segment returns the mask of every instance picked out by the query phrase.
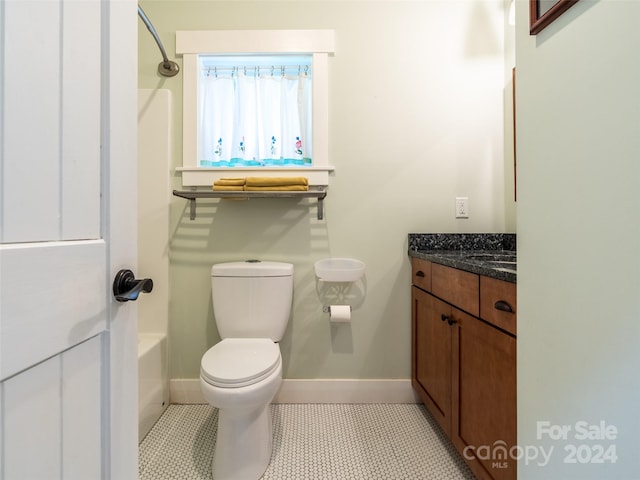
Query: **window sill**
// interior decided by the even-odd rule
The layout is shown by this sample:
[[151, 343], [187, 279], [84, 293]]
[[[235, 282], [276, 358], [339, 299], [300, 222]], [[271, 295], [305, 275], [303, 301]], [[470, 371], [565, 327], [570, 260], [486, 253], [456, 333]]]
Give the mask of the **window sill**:
[[182, 186], [187, 187], [207, 186], [211, 187], [215, 181], [222, 178], [255, 176], [260, 177], [301, 176], [307, 177], [309, 181], [309, 185], [328, 185], [328, 180], [329, 174], [335, 171], [335, 166], [312, 166], [310, 167], [262, 167], [258, 169], [249, 167], [222, 167], [214, 168], [192, 167], [177, 167], [176, 172], [182, 175]]

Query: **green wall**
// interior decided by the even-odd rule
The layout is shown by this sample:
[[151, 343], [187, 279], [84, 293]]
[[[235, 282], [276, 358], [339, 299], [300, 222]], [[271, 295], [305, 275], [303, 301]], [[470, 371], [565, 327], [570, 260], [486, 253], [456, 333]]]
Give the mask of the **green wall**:
[[[161, 36], [170, 57], [175, 57], [175, 30], [236, 29], [333, 29], [336, 33], [336, 55], [330, 58], [330, 163], [336, 167], [325, 203], [325, 220], [318, 222], [313, 202], [284, 199], [198, 202], [198, 219], [190, 221], [186, 200], [173, 197], [170, 207], [170, 229], [167, 240], [170, 263], [169, 332], [171, 378], [198, 378], [201, 354], [219, 340], [212, 313], [209, 272], [212, 263], [253, 258], [292, 262], [295, 266], [294, 309], [282, 346], [285, 378], [408, 378], [410, 374], [410, 273], [406, 239], [409, 232], [502, 232], [515, 230], [511, 155], [505, 153], [503, 102], [505, 83], [504, 43], [505, 17], [503, 2], [457, 1], [453, 2], [283, 1], [149, 1], [140, 2]], [[314, 261], [331, 256], [355, 257], [367, 263], [366, 278], [348, 293], [354, 305], [351, 325], [331, 326], [321, 308], [330, 292], [319, 292], [313, 269]], [[166, 79], [155, 74], [160, 52], [141, 21], [139, 31], [139, 87], [172, 90], [173, 109], [172, 167], [180, 166], [182, 142], [182, 76]], [[454, 219], [454, 197], [470, 197], [470, 219]], [[180, 188], [180, 176], [172, 170], [172, 188]]]
[[[640, 134], [640, 58], [636, 47], [640, 44], [640, 2], [582, 0], [535, 37], [528, 34], [528, 5], [518, 1], [517, 39], [518, 249], [518, 380], [519, 444], [524, 448], [554, 450], [547, 465], [538, 460], [520, 461], [519, 479], [640, 479], [640, 417], [637, 410], [640, 403], [640, 256], [637, 249], [640, 244]], [[617, 430], [616, 438], [582, 439], [579, 421], [593, 426], [598, 437], [602, 423]], [[538, 422], [570, 427], [565, 438], [554, 439], [538, 428]], [[598, 445], [618, 456], [597, 457]], [[571, 457], [572, 449], [580, 449], [581, 457]]]

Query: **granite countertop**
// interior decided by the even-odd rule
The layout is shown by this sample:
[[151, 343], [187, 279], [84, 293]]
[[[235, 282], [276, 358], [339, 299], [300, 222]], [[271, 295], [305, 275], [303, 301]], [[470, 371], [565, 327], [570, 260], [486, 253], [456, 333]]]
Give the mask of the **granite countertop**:
[[447, 266], [517, 284], [517, 268], [516, 239], [515, 234], [409, 234], [409, 256]]

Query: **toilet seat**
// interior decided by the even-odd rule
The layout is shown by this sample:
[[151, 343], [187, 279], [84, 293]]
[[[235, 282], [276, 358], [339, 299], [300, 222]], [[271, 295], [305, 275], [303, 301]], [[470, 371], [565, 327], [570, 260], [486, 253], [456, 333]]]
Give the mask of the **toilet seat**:
[[258, 338], [229, 338], [223, 340], [208, 350], [201, 359], [201, 377], [208, 383], [214, 386], [228, 388], [236, 388], [254, 384], [269, 376], [280, 364], [281, 360], [279, 346], [270, 339]]

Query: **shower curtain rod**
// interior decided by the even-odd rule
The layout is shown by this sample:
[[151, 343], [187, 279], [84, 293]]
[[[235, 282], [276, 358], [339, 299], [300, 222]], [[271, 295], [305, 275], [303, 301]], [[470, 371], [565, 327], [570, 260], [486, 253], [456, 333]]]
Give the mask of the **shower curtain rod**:
[[155, 29], [141, 7], [138, 4], [138, 14], [153, 37], [161, 52], [163, 59], [158, 66], [158, 73], [167, 77], [174, 77], [179, 71], [179, 66], [174, 62], [169, 60], [161, 41]]

